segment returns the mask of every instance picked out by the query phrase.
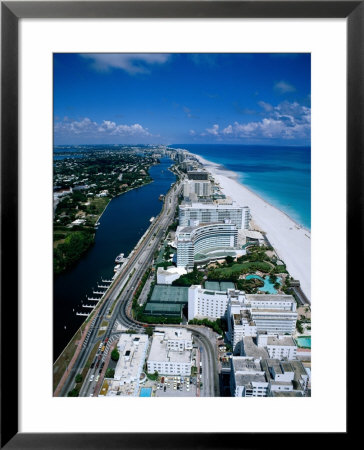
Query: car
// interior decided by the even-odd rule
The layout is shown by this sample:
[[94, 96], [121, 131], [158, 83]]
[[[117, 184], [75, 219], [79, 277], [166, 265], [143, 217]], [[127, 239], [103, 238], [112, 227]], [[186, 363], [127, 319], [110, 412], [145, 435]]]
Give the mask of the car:
[[95, 379], [96, 383], [99, 379], [100, 375], [97, 375]]
[[99, 369], [99, 374], [102, 372], [102, 368]]
[[186, 389], [188, 392], [190, 390], [188, 386]]
[[178, 388], [174, 385], [173, 389], [176, 390]]
[[94, 378], [94, 375], [92, 374], [89, 381], [92, 382]]
[[164, 386], [164, 393], [166, 390], [166, 386]]

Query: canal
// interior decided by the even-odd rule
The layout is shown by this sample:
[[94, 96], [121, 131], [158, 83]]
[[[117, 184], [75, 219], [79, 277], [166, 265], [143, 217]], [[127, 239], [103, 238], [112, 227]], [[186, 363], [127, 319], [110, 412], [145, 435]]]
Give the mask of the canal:
[[154, 181], [149, 184], [133, 190], [112, 199], [99, 221], [100, 225], [95, 236], [95, 243], [73, 268], [54, 278], [53, 296], [53, 360], [55, 361], [86, 318], [82, 316], [76, 316], [76, 312], [91, 311], [81, 306], [81, 301], [85, 301], [87, 296], [92, 296], [93, 289], [97, 290], [97, 283], [102, 284], [101, 279], [111, 279], [114, 274], [115, 258], [119, 253], [129, 254], [150, 225], [150, 218], [158, 215], [162, 207], [162, 203], [158, 198], [160, 194], [166, 194], [172, 183], [176, 180], [176, 176], [167, 169], [173, 164], [169, 158], [161, 158], [161, 163], [150, 168], [149, 172]]

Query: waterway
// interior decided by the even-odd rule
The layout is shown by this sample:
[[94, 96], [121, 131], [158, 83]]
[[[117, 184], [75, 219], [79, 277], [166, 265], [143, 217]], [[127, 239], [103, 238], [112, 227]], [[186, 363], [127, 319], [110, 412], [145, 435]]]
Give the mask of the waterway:
[[101, 279], [111, 279], [114, 274], [115, 258], [119, 253], [129, 254], [150, 225], [150, 218], [158, 215], [162, 207], [162, 203], [158, 198], [160, 194], [166, 194], [176, 177], [168, 168], [173, 164], [169, 158], [161, 158], [161, 163], [150, 168], [149, 173], [153, 179], [152, 183], [130, 191], [112, 199], [99, 221], [100, 225], [95, 236], [95, 243], [73, 268], [54, 279], [53, 326], [53, 356], [54, 362], [85, 319], [85, 316], [76, 316], [76, 312], [87, 312], [91, 310], [81, 307], [81, 301], [86, 303], [86, 296], [92, 296], [93, 289], [97, 290], [97, 283], [102, 284]]

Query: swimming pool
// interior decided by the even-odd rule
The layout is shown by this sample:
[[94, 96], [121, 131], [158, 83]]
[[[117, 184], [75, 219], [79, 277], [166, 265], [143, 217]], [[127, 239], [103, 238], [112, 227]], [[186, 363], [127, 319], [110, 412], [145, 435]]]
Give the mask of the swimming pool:
[[[277, 291], [274, 287], [274, 282], [273, 284], [269, 282], [269, 278], [268, 276], [264, 278], [261, 277], [257, 275], [247, 275], [246, 278], [247, 280], [255, 278], [260, 280], [264, 282], [264, 286], [259, 288], [258, 289], [258, 290], [263, 292], [267, 292], [270, 294], [275, 294], [278, 292]], [[281, 277], [277, 277], [277, 281], [280, 285], [281, 279]]]
[[140, 392], [139, 397], [151, 397], [152, 392], [152, 388], [146, 388], [142, 387]]
[[296, 338], [297, 346], [300, 348], [311, 348], [311, 336], [301, 336]]

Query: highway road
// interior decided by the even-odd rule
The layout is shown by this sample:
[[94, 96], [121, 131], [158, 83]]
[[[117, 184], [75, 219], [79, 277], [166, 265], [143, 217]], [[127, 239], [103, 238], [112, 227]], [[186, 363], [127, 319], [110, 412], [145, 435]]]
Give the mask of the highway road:
[[[182, 186], [179, 180], [166, 195], [163, 207], [161, 212], [152, 223], [148, 230], [131, 254], [130, 257], [105, 295], [99, 310], [93, 319], [81, 351], [59, 395], [67, 397], [67, 393], [75, 387], [75, 375], [81, 373], [95, 345], [108, 340], [103, 353], [99, 347], [94, 358], [94, 367], [89, 369], [80, 391], [79, 396], [90, 396], [98, 394], [95, 389], [101, 366], [109, 352], [111, 345], [121, 335], [116, 330], [118, 323], [129, 329], [139, 332], [144, 332], [144, 326], [131, 318], [130, 310], [134, 292], [147, 268], [153, 263], [154, 255], [173, 220]], [[198, 330], [198, 327], [185, 327], [193, 332], [194, 341], [202, 348], [203, 368], [202, 380], [203, 384], [202, 395], [207, 396], [219, 396], [219, 387], [216, 357], [214, 347], [208, 337]], [[103, 320], [108, 320], [108, 326], [103, 335], [98, 337], [99, 329]], [[117, 302], [110, 316], [110, 310], [115, 301]]]
[[[133, 294], [145, 271], [153, 261], [154, 255], [166, 233], [168, 226], [172, 223], [177, 206], [178, 196], [181, 190], [181, 182], [177, 181], [166, 195], [162, 211], [152, 223], [145, 235], [131, 254], [129, 259], [105, 295], [98, 312], [92, 319], [92, 323], [85, 340], [84, 346], [71, 370], [69, 375], [61, 390], [60, 396], [65, 396], [75, 385], [75, 375], [81, 373], [95, 344], [101, 341], [101, 337], [97, 337], [101, 323], [105, 320], [115, 300], [119, 299], [112, 312], [107, 329], [102, 337], [103, 340], [110, 338], [102, 355], [100, 350], [96, 354], [96, 359], [101, 355], [100, 361], [104, 360], [113, 339], [119, 337], [115, 333], [115, 325], [116, 321], [130, 330], [141, 331], [145, 328], [128, 317], [126, 308], [131, 306]], [[96, 366], [90, 369], [84, 382], [87, 387], [82, 386], [80, 393], [90, 396], [94, 382], [89, 381], [92, 374], [96, 378], [99, 370]], [[124, 291], [120, 294], [124, 286]]]

